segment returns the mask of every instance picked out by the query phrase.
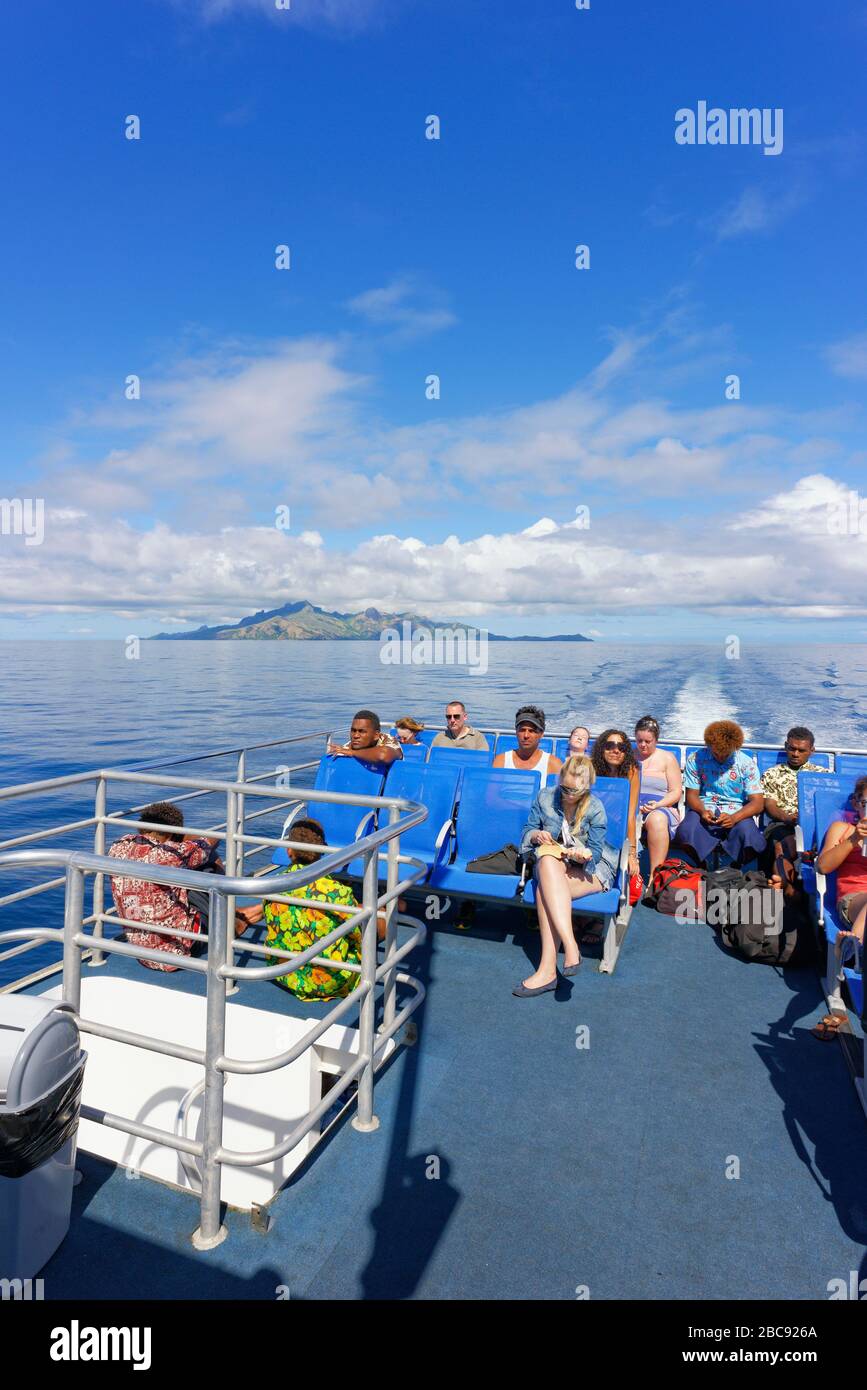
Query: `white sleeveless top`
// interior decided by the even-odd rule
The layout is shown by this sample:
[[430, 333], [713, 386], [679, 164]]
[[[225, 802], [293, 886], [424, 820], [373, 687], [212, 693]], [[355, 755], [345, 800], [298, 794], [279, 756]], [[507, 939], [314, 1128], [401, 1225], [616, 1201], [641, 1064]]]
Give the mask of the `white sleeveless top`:
[[546, 781], [549, 771], [549, 764], [550, 760], [553, 755], [546, 752], [542, 752], [539, 762], [532, 768], [528, 768], [520, 763], [516, 764], [514, 760], [514, 750], [509, 750], [504, 755], [504, 768], [523, 771], [527, 770], [541, 773], [542, 784]]

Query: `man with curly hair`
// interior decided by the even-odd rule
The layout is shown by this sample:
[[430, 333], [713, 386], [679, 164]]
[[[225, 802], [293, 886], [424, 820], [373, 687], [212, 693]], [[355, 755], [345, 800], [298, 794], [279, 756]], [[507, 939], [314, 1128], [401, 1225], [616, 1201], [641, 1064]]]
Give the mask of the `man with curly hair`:
[[765, 848], [765, 839], [753, 818], [765, 810], [761, 779], [755, 759], [742, 751], [744, 736], [741, 727], [729, 719], [709, 723], [704, 732], [705, 747], [691, 754], [687, 759], [683, 782], [686, 793], [686, 812], [672, 842], [672, 854], [681, 853], [698, 865], [705, 865], [718, 849], [721, 863], [743, 868], [753, 864]]

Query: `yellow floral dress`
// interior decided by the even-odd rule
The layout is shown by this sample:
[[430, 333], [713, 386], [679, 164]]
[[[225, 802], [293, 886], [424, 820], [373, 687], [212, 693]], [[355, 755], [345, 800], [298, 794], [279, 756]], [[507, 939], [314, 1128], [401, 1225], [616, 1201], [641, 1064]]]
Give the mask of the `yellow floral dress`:
[[[266, 901], [264, 905], [267, 930], [265, 943], [281, 950], [300, 952], [313, 945], [316, 940], [329, 934], [346, 918], [341, 914], [330, 913], [315, 907], [306, 908], [285, 903]], [[342, 970], [333, 971], [309, 962], [288, 975], [277, 978], [277, 983], [290, 990], [301, 1000], [312, 1001], [345, 997], [357, 986], [360, 977], [357, 972]], [[324, 876], [311, 883], [294, 888], [287, 884], [286, 892], [297, 897], [329, 901], [342, 906], [354, 908], [358, 906], [352, 890], [329, 876]], [[320, 954], [331, 960], [361, 964], [361, 933], [357, 928], [329, 946]], [[291, 863], [283, 872], [290, 874], [305, 866]]]

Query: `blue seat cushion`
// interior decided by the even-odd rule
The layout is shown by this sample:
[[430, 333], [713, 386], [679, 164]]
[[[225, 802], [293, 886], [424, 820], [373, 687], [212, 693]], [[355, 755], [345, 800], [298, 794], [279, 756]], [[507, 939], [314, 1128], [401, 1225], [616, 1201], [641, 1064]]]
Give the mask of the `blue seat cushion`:
[[[616, 915], [619, 909], [620, 901], [619, 890], [615, 887], [601, 893], [591, 894], [573, 901], [573, 913], [609, 916]], [[529, 881], [525, 889], [524, 896], [524, 902], [526, 906], [534, 906], [536, 897], [534, 881]]]
[[520, 880], [518, 875], [498, 875], [469, 872], [460, 864], [449, 865], [445, 864], [435, 869], [429, 880], [431, 887], [439, 891], [452, 892], [467, 897], [513, 899]]

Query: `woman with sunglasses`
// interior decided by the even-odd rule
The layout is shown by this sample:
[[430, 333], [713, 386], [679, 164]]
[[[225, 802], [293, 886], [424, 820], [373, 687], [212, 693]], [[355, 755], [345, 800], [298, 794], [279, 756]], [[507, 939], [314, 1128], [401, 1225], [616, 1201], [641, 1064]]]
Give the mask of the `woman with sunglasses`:
[[607, 729], [596, 740], [592, 755], [593, 768], [597, 777], [629, 778], [630, 785], [628, 820], [628, 834], [630, 846], [629, 875], [638, 874], [638, 862], [636, 832], [636, 823], [641, 779], [629, 738], [623, 730]]
[[606, 841], [607, 817], [603, 804], [591, 791], [595, 776], [590, 758], [570, 755], [560, 770], [557, 785], [541, 789], [531, 809], [520, 845], [521, 856], [529, 857], [535, 849], [536, 902], [543, 953], [537, 970], [512, 991], [517, 997], [531, 997], [557, 988], [557, 954], [560, 943], [564, 950], [564, 975], [573, 976], [580, 966], [580, 954], [572, 927], [572, 903], [576, 898], [608, 890], [617, 878], [617, 853]]
[[682, 776], [679, 762], [670, 752], [658, 748], [659, 724], [654, 718], [645, 715], [635, 725], [636, 759], [640, 774], [640, 808], [643, 818], [642, 837], [646, 839], [649, 855], [649, 876], [651, 880], [655, 868], [667, 858], [672, 837], [680, 821], [679, 805], [682, 794]]

